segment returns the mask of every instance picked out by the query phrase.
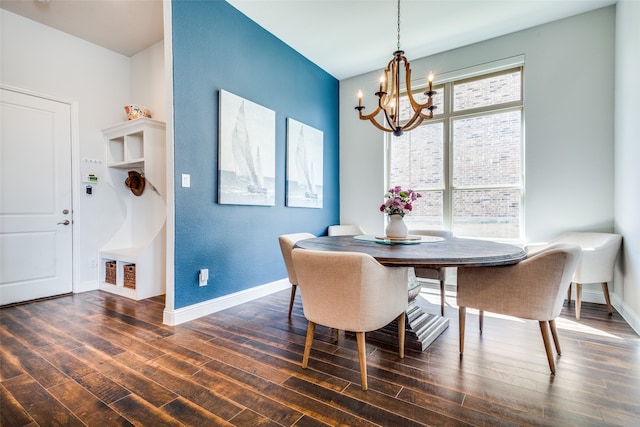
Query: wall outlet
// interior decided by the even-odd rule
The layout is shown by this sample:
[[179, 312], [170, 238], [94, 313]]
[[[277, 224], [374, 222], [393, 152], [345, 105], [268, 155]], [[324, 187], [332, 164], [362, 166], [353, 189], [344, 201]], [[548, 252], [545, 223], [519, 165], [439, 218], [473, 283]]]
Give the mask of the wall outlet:
[[208, 278], [208, 269], [201, 269], [199, 273], [199, 286], [207, 286]]

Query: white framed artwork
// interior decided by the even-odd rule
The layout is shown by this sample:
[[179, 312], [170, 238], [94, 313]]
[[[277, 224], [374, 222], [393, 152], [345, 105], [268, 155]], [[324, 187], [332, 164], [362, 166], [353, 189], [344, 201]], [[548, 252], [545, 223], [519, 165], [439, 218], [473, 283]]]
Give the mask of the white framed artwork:
[[275, 115], [274, 111], [224, 90], [220, 90], [219, 127], [218, 197], [218, 203], [224, 204], [275, 206]]
[[287, 123], [287, 158], [286, 181], [286, 205], [290, 207], [323, 208], [323, 132], [289, 117]]

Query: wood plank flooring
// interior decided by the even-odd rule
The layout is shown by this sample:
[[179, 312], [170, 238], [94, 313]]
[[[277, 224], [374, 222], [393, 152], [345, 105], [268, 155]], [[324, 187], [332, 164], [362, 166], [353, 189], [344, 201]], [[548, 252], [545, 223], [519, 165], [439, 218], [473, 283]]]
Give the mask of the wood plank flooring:
[[[123, 426], [128, 425], [151, 426], [402, 426], [640, 426], [640, 338], [616, 313], [609, 318], [604, 305], [583, 303], [582, 321], [575, 321], [573, 305], [566, 306], [557, 322], [563, 353], [557, 360], [557, 375], [550, 375], [538, 323], [486, 315], [483, 335], [477, 333], [477, 314], [468, 312], [464, 358], [458, 355], [458, 320], [454, 297], [449, 298], [445, 314], [452, 320], [449, 328], [424, 352], [407, 350], [405, 359], [399, 359], [395, 347], [368, 341], [369, 391], [361, 391], [355, 337], [342, 331], [336, 344], [329, 329], [318, 326], [308, 370], [300, 368], [307, 324], [298, 298], [291, 321], [287, 319], [288, 290], [171, 328], [162, 324], [163, 297], [135, 301], [98, 291], [0, 309], [0, 425], [5, 426]], [[437, 313], [440, 296], [423, 291], [419, 300], [426, 310]]]

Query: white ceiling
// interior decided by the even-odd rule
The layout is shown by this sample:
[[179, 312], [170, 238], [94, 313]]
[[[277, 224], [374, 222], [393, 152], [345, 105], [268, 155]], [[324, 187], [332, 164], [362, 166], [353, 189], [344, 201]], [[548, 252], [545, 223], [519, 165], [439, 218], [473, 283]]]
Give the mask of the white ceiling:
[[[336, 78], [342, 79], [385, 67], [397, 46], [397, 0], [227, 0], [236, 8]], [[401, 47], [408, 59], [412, 60], [614, 4], [617, 0], [403, 0], [401, 4]], [[163, 39], [162, 0], [0, 0], [0, 7], [97, 44], [114, 51], [130, 56]]]

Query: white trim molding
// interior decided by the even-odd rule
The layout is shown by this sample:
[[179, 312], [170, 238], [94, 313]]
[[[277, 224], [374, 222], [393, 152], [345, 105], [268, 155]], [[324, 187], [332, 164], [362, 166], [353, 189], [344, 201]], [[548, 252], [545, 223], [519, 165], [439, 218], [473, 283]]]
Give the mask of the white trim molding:
[[174, 326], [229, 308], [290, 288], [292, 284], [286, 279], [282, 279], [277, 281], [255, 287], [217, 298], [174, 310], [168, 310], [166, 307], [163, 314], [163, 323], [170, 326]]

